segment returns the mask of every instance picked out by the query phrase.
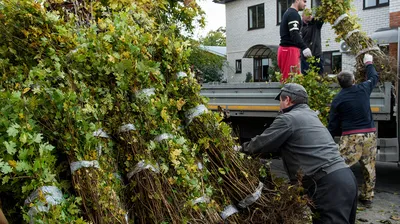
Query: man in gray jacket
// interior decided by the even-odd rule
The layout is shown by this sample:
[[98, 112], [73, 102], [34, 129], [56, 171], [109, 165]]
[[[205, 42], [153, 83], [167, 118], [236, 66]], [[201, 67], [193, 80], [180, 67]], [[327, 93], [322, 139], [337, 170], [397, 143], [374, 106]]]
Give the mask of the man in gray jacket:
[[297, 183], [297, 174], [301, 173], [303, 176], [302, 184], [307, 191], [308, 196], [312, 199], [314, 204], [311, 208], [313, 214], [313, 223], [355, 223], [357, 204], [357, 182], [352, 172], [341, 157], [337, 146], [329, 132], [319, 119], [316, 113], [307, 106], [308, 100], [308, 96], [306, 91], [303, 86], [294, 83], [284, 84], [284, 86], [275, 100], [280, 100], [280, 108], [283, 113], [277, 116], [273, 123], [261, 134], [251, 139], [251, 141], [244, 143], [242, 147], [242, 152], [254, 155], [267, 155], [272, 152], [280, 152], [281, 154], [284, 166], [291, 182]]

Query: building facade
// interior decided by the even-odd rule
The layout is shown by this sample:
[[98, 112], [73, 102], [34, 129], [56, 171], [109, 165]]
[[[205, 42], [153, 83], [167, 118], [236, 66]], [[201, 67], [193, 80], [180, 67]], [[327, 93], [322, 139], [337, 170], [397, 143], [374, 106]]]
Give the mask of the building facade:
[[[237, 82], [244, 82], [247, 76], [251, 76], [254, 81], [268, 81], [276, 65], [276, 50], [280, 43], [279, 26], [283, 14], [291, 4], [291, 0], [214, 0], [214, 3], [225, 4], [226, 16], [227, 59], [229, 66], [226, 72], [227, 81], [232, 83]], [[369, 35], [382, 28], [397, 27], [400, 22], [400, 0], [367, 0], [356, 0], [353, 2], [356, 13], [360, 19], [361, 30]], [[334, 74], [342, 70], [354, 70], [355, 61], [354, 56], [350, 54], [343, 42], [335, 42], [336, 36], [330, 24], [325, 23], [322, 29], [322, 36], [321, 34], [324, 62], [324, 70], [330, 74]], [[397, 51], [397, 47], [382, 44], [380, 47], [392, 55], [394, 55], [393, 50]], [[317, 5], [316, 0], [310, 0], [306, 2], [309, 9]]]

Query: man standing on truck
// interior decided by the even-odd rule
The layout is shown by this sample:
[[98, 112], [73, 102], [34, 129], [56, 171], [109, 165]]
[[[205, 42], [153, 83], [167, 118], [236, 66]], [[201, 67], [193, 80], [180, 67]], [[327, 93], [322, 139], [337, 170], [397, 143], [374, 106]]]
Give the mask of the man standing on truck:
[[342, 89], [333, 100], [330, 111], [330, 118], [328, 128], [332, 136], [336, 136], [341, 135], [339, 146], [340, 151], [347, 164], [351, 166], [360, 161], [360, 163], [364, 178], [364, 183], [361, 189], [359, 200], [367, 208], [371, 207], [372, 200], [374, 196], [374, 190], [376, 179], [375, 165], [376, 161], [377, 145], [376, 127], [375, 129], [370, 104], [370, 96], [378, 81], [378, 74], [373, 64], [373, 57], [369, 54], [365, 54], [363, 60], [366, 67], [366, 72], [368, 80], [359, 84], [355, 84], [355, 79], [352, 73], [344, 71], [338, 74], [337, 79]]
[[[316, 19], [312, 16], [310, 9], [304, 9], [302, 16], [302, 25], [301, 32], [303, 40], [307, 47], [311, 49], [312, 54], [315, 58], [316, 62], [315, 63], [317, 68], [319, 68], [318, 74], [322, 75], [324, 71], [322, 54], [321, 37], [321, 30], [324, 22]], [[309, 64], [306, 57], [302, 53], [301, 58], [301, 71], [303, 75], [306, 75], [309, 68]]]
[[313, 200], [314, 204], [311, 209], [314, 214], [313, 219], [313, 223], [355, 223], [357, 204], [357, 183], [354, 175], [340, 154], [337, 146], [329, 132], [319, 119], [316, 113], [307, 106], [308, 100], [308, 96], [306, 91], [303, 86], [293, 83], [289, 83], [284, 85], [277, 97], [275, 99], [280, 101], [280, 108], [283, 113], [277, 116], [269, 128], [266, 129], [262, 134], [255, 137], [242, 145], [241, 151], [248, 154], [257, 155], [267, 155], [272, 152], [280, 152], [282, 156], [283, 164], [291, 182], [295, 184], [298, 180], [296, 176], [300, 173], [304, 175], [302, 181], [304, 189], [306, 189], [308, 196]]
[[306, 8], [306, 4], [307, 0], [292, 0], [292, 4], [283, 15], [282, 20], [280, 26], [280, 45], [278, 49], [277, 58], [278, 65], [281, 71], [282, 75], [281, 81], [285, 80], [289, 77], [289, 73], [300, 73], [300, 53], [299, 49], [301, 49], [303, 54], [306, 58], [312, 56], [311, 50], [306, 45], [301, 37], [300, 33], [301, 25], [302, 25], [300, 16], [298, 11], [302, 11]]

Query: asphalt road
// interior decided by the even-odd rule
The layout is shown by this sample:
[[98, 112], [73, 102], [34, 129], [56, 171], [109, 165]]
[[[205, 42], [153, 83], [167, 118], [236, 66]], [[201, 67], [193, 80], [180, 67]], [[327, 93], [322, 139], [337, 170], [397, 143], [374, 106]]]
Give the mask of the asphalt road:
[[[371, 224], [400, 224], [400, 167], [395, 163], [377, 162], [376, 167], [377, 179], [374, 198], [372, 208], [368, 209], [359, 206], [357, 214], [357, 223], [362, 224], [362, 223]], [[278, 176], [287, 177], [281, 160], [273, 160], [271, 164], [272, 172]], [[358, 181], [360, 187], [362, 183], [362, 174], [359, 163], [351, 167]]]

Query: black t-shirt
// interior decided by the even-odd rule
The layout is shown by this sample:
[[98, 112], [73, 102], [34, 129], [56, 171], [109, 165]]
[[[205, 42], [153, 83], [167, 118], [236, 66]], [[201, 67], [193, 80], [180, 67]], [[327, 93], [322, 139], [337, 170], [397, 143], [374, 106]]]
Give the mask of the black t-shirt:
[[321, 38], [321, 29], [323, 25], [323, 21], [316, 20], [313, 18], [310, 22], [306, 23], [302, 22], [301, 35], [305, 44], [309, 47], [314, 57], [315, 56], [319, 57], [322, 55]]
[[292, 47], [291, 46], [297, 47], [303, 50], [307, 47], [305, 43], [303, 41], [300, 34], [301, 27], [302, 23], [300, 15], [299, 16], [298, 11], [292, 8], [288, 8], [286, 12], [284, 13], [280, 26], [280, 33], [281, 39], [280, 46]]

